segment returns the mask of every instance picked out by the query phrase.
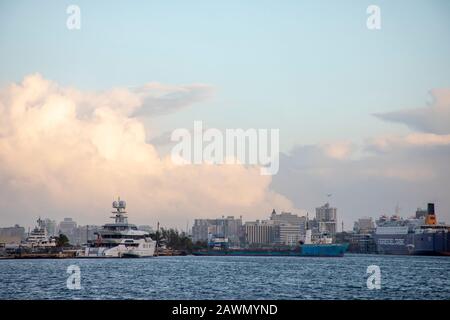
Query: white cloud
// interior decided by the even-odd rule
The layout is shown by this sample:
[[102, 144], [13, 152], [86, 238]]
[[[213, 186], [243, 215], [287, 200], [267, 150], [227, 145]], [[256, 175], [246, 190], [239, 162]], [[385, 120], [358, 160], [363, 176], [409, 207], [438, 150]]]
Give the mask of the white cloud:
[[383, 152], [388, 152], [398, 148], [432, 147], [450, 145], [450, 135], [440, 135], [429, 133], [412, 133], [402, 136], [397, 135], [381, 136], [370, 139], [367, 141], [366, 150], [370, 151]]
[[326, 194], [333, 193], [332, 202], [338, 207], [339, 219], [344, 218], [350, 228], [349, 222], [363, 216], [377, 216], [382, 213], [392, 213], [397, 203], [403, 208], [403, 216], [410, 216], [418, 206], [422, 206], [429, 202], [435, 202], [438, 209], [438, 219], [450, 222], [450, 200], [447, 193], [450, 188], [450, 119], [449, 115], [450, 105], [450, 89], [431, 90], [434, 99], [430, 107], [409, 111], [394, 112], [378, 116], [380, 119], [408, 124], [414, 131], [404, 135], [382, 135], [373, 137], [358, 145], [347, 141], [308, 146], [298, 146], [290, 154], [281, 156], [279, 175], [275, 176], [272, 184], [275, 190], [291, 198], [296, 206], [306, 207], [311, 210], [322, 202], [327, 201]]
[[354, 150], [353, 144], [351, 142], [347, 141], [342, 141], [338, 142], [325, 144], [322, 147], [322, 148], [327, 156], [335, 159], [342, 160], [349, 158]]
[[432, 99], [430, 106], [423, 108], [411, 109], [375, 115], [381, 119], [394, 122], [402, 123], [415, 130], [431, 133], [440, 134], [450, 134], [450, 89], [444, 89], [436, 89], [429, 91]]
[[38, 215], [60, 219], [70, 215], [82, 223], [102, 223], [109, 217], [110, 203], [118, 194], [128, 201], [131, 222], [155, 224], [158, 219], [162, 223], [185, 227], [186, 221], [199, 217], [208, 217], [243, 214], [247, 219], [262, 218], [274, 207], [285, 210], [292, 209], [292, 204], [287, 198], [270, 190], [271, 177], [260, 175], [259, 168], [235, 165], [220, 166], [204, 165], [179, 167], [173, 165], [169, 157], [162, 157], [153, 146], [146, 141], [145, 127], [139, 118], [133, 116], [137, 110], [148, 107], [148, 112], [164, 112], [165, 107], [171, 110], [190, 104], [200, 98], [203, 87], [192, 86], [176, 87], [156, 84], [148, 85], [134, 92], [127, 89], [116, 89], [101, 93], [79, 91], [73, 88], [64, 88], [37, 75], [32, 75], [25, 78], [22, 83], [3, 88], [0, 94], [0, 110], [3, 115], [0, 119], [0, 200], [4, 205], [2, 212], [2, 224], [31, 224]]
[[193, 84], [176, 86], [170, 85], [163, 85], [159, 83], [152, 82], [140, 87], [133, 89], [132, 92], [136, 94], [142, 102], [142, 106], [136, 111], [136, 115], [154, 115], [165, 114], [176, 111], [181, 108], [192, 104], [196, 102], [203, 101], [211, 98], [214, 93], [214, 88], [209, 85], [203, 84]]

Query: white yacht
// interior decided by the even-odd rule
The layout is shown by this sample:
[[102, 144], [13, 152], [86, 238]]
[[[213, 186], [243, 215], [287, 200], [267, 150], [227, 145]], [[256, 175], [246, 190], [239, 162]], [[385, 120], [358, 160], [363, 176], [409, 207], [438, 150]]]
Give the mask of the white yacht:
[[150, 234], [146, 231], [139, 230], [134, 224], [129, 224], [126, 214], [126, 202], [119, 199], [111, 204], [115, 210], [113, 214], [114, 223], [105, 224], [99, 231], [95, 233], [97, 239], [89, 242], [83, 252], [80, 252], [79, 256], [88, 257], [116, 257], [120, 258], [131, 257], [149, 257], [153, 256], [155, 252], [156, 242], [151, 239]]
[[39, 218], [37, 221], [37, 225], [29, 234], [24, 245], [28, 247], [35, 248], [43, 248], [56, 247], [56, 240], [53, 238], [48, 236], [47, 230], [46, 230], [44, 221], [43, 221]]

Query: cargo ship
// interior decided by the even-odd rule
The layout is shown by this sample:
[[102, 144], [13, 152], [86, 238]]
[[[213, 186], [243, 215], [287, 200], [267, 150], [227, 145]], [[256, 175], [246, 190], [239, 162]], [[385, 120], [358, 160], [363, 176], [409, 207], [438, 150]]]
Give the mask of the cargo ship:
[[397, 214], [391, 217], [383, 216], [377, 221], [377, 226], [374, 234], [374, 238], [377, 248], [377, 253], [382, 254], [407, 255], [431, 255], [442, 256], [440, 255], [450, 256], [450, 226], [445, 224], [439, 224], [437, 221], [434, 203], [428, 203], [426, 211], [422, 210], [417, 210], [415, 218], [406, 219], [402, 219]]
[[348, 248], [348, 243], [340, 244], [331, 243], [331, 239], [324, 240], [324, 239], [319, 240], [320, 243], [311, 243], [311, 230], [307, 230], [307, 234], [305, 238], [305, 243], [301, 243], [297, 246], [294, 247], [280, 248], [273, 247], [269, 248], [229, 248], [225, 245], [221, 245], [217, 246], [210, 243], [208, 245], [208, 249], [193, 251], [192, 254], [196, 256], [283, 256], [306, 257], [342, 257]]
[[195, 251], [192, 254], [196, 256], [287, 256], [310, 257], [342, 257], [347, 249], [348, 244], [303, 244], [291, 249], [219, 249], [215, 249]]

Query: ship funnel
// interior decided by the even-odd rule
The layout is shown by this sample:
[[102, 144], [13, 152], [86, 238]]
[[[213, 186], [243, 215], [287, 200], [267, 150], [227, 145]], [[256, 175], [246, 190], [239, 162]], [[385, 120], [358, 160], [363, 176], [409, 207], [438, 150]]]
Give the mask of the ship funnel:
[[435, 212], [434, 203], [428, 203], [428, 208], [427, 213], [430, 215], [435, 215]]
[[436, 215], [435, 217], [435, 212], [434, 203], [428, 203], [427, 213], [425, 221], [426, 226], [427, 225], [435, 225], [437, 224]]

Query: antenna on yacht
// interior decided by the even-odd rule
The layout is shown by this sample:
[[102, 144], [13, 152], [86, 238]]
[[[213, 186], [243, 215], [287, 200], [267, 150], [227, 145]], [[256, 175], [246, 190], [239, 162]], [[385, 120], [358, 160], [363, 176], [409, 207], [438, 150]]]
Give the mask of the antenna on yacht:
[[156, 256], [158, 256], [158, 251], [159, 235], [159, 220], [157, 223], [157, 229], [155, 237], [156, 238], [155, 251]]
[[112, 211], [113, 214], [116, 216], [110, 217], [116, 220], [114, 221], [117, 223], [127, 223], [126, 211], [125, 210], [126, 206], [126, 202], [122, 200], [120, 200], [120, 196], [119, 196], [117, 201], [113, 201], [112, 206], [117, 211]]
[[400, 209], [398, 202], [395, 208], [395, 213], [398, 217], [399, 216], [401, 208]]

